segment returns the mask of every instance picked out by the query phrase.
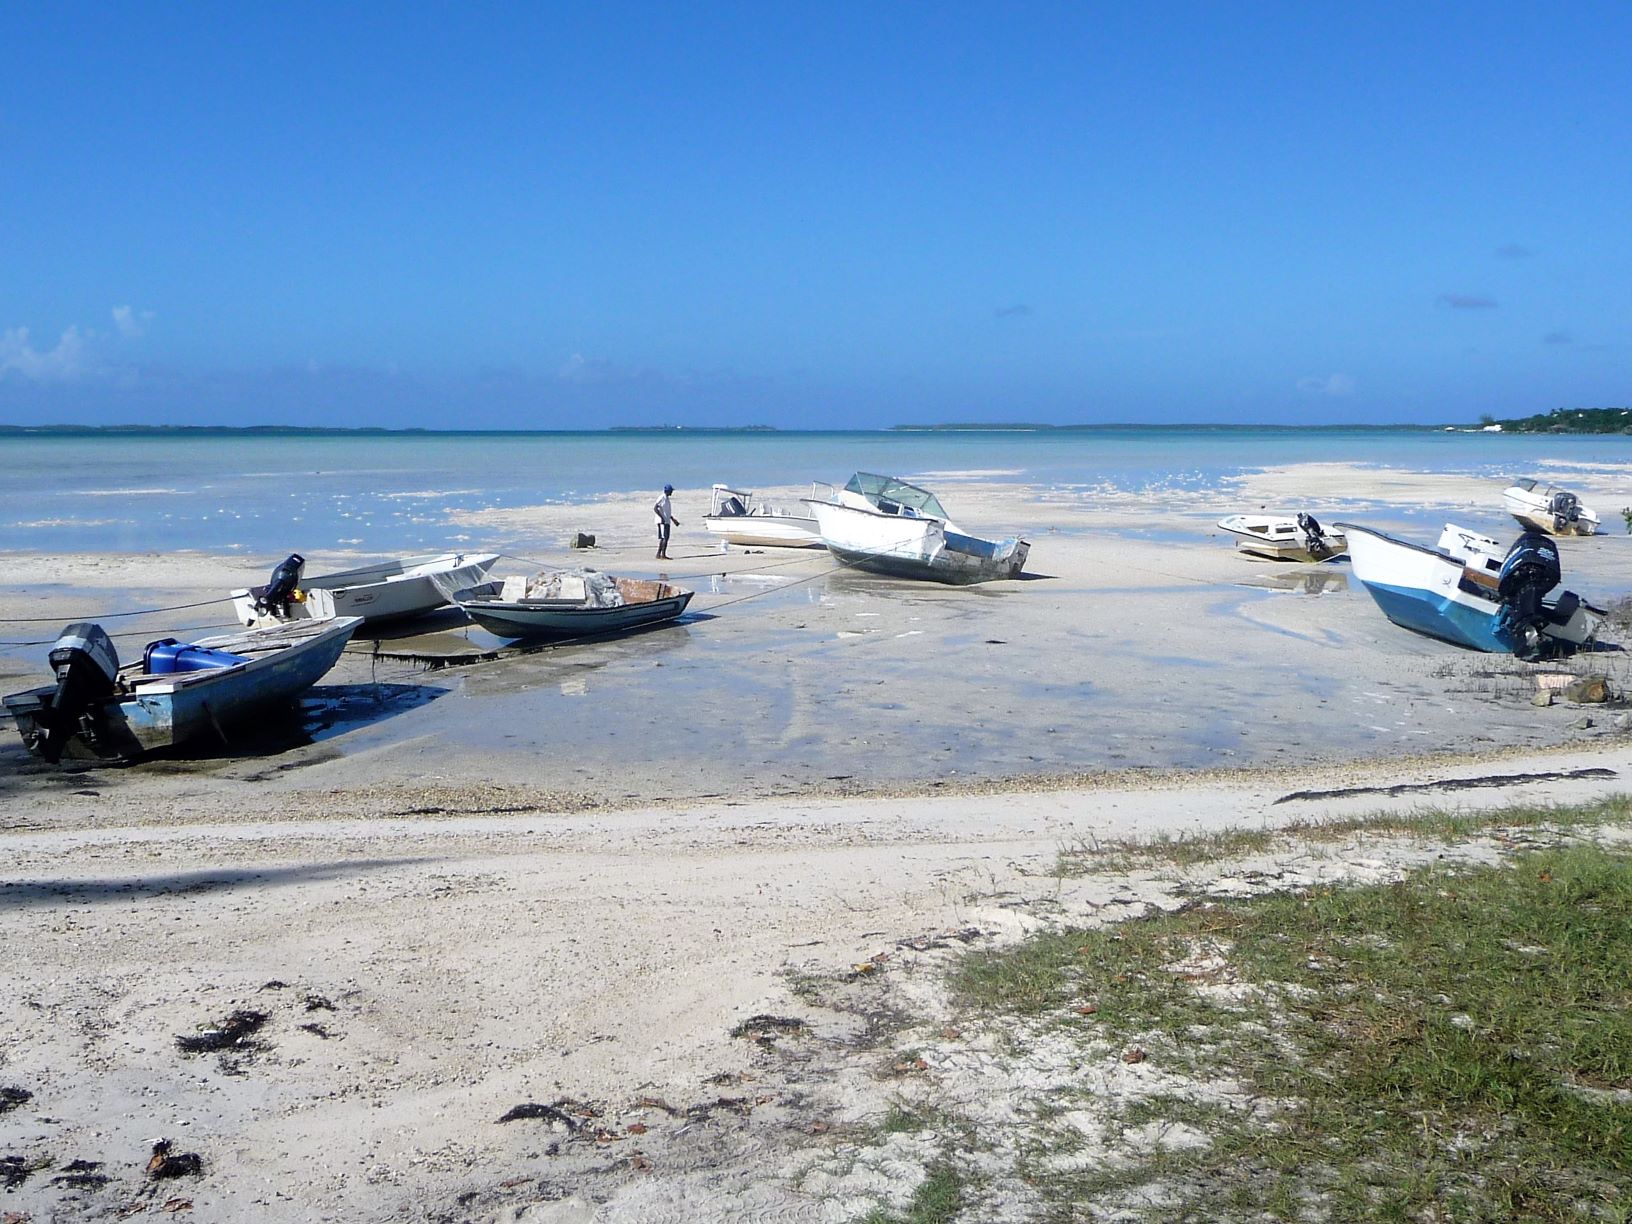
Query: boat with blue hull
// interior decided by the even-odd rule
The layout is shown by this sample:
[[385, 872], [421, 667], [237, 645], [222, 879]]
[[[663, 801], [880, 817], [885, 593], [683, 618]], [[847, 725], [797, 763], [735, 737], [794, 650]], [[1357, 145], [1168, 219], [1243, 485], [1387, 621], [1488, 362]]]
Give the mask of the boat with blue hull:
[[60, 636], [49, 657], [57, 682], [3, 698], [29, 751], [53, 762], [64, 758], [123, 762], [204, 739], [228, 743], [227, 728], [309, 689], [331, 669], [362, 619], [345, 617], [322, 621], [301, 621], [181, 643], [169, 638], [149, 644], [141, 660], [120, 668], [111, 640], [96, 624], [73, 624]]
[[474, 622], [490, 632], [505, 638], [578, 638], [620, 633], [675, 620], [684, 612], [694, 592], [664, 582], [616, 577], [590, 570], [575, 572], [557, 571], [534, 578], [509, 577], [458, 597], [455, 602]]
[[1563, 578], [1556, 545], [1542, 534], [1527, 531], [1499, 559], [1489, 539], [1448, 524], [1436, 549], [1351, 523], [1335, 525], [1346, 534], [1355, 577], [1360, 580], [1389, 620], [1405, 628], [1473, 650], [1536, 659], [1570, 654], [1590, 643], [1605, 614], [1568, 590], [1551, 596]]

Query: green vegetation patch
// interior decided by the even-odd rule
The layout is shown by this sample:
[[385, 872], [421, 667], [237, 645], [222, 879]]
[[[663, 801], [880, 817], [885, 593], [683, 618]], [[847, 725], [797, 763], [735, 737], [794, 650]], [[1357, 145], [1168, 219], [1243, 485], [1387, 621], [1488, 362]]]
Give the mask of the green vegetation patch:
[[[1100, 1052], [1135, 1050], [1155, 1068], [1195, 1079], [1198, 1091], [1140, 1098], [1117, 1122], [1181, 1121], [1203, 1130], [1211, 1144], [1156, 1152], [1127, 1152], [1086, 1168], [1033, 1152], [1028, 1175], [1068, 1219], [1090, 1202], [1107, 1208], [1161, 1202], [1160, 1219], [1261, 1218], [1495, 1220], [1632, 1219], [1632, 861], [1592, 844], [1518, 855], [1499, 867], [1419, 870], [1397, 883], [1198, 903], [1175, 912], [1099, 929], [1038, 935], [1012, 950], [967, 956], [954, 979], [965, 1004], [998, 1017], [1029, 1016], [1072, 1027]], [[1225, 1079], [1244, 1085], [1260, 1104], [1255, 1110], [1210, 1105], [1206, 1085]]]
[[1455, 841], [1498, 832], [1538, 829], [1566, 832], [1632, 822], [1632, 797], [1618, 795], [1582, 805], [1516, 805], [1485, 811], [1466, 812], [1427, 810], [1377, 813], [1319, 821], [1295, 821], [1269, 829], [1232, 828], [1196, 834], [1161, 834], [1145, 839], [1096, 842], [1061, 852], [1056, 871], [1066, 877], [1160, 867], [1186, 868], [1261, 854], [1299, 844], [1340, 841], [1363, 833]]
[[904, 1214], [891, 1213], [880, 1207], [863, 1218], [862, 1224], [947, 1224], [956, 1219], [964, 1204], [965, 1186], [963, 1175], [949, 1162], [941, 1162], [930, 1167], [925, 1178], [918, 1187]]

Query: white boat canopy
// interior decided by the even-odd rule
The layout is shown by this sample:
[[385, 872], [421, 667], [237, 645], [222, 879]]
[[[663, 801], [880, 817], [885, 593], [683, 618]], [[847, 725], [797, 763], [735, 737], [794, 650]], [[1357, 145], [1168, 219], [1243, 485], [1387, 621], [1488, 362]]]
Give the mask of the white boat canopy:
[[902, 507], [912, 510], [918, 516], [935, 518], [945, 521], [949, 517], [935, 496], [928, 491], [900, 480], [871, 473], [857, 472], [845, 486], [846, 490], [860, 495], [886, 513], [899, 513]]

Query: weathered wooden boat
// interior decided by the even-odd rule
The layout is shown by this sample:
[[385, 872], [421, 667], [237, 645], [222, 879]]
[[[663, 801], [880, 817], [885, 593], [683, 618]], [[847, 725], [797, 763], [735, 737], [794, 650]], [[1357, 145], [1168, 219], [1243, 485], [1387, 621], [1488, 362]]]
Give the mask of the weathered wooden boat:
[[1429, 548], [1353, 524], [1336, 524], [1347, 534], [1353, 570], [1387, 617], [1399, 626], [1471, 649], [1532, 659], [1570, 654], [1589, 643], [1606, 614], [1568, 590], [1548, 598], [1563, 578], [1556, 544], [1540, 533], [1526, 532], [1495, 562], [1491, 539], [1447, 525], [1439, 548]]
[[330, 669], [362, 620], [352, 616], [323, 621], [302, 621], [204, 638], [189, 644], [166, 639], [148, 644], [141, 660], [120, 668], [112, 642], [98, 625], [84, 623], [68, 626], [48, 656], [57, 681], [3, 698], [29, 751], [53, 762], [63, 758], [123, 761], [204, 739], [226, 740], [228, 727], [311, 688]]
[[561, 572], [535, 578], [513, 577], [489, 584], [487, 590], [455, 601], [475, 623], [497, 635], [509, 638], [557, 638], [592, 636], [620, 632], [673, 620], [683, 613], [694, 593], [661, 581], [620, 578], [593, 571]]
[[1347, 541], [1340, 531], [1327, 531], [1312, 515], [1300, 512], [1293, 516], [1254, 514], [1231, 515], [1219, 520], [1218, 526], [1236, 536], [1236, 548], [1242, 553], [1265, 559], [1310, 563], [1327, 561], [1342, 556], [1347, 550]]
[[449, 603], [444, 591], [457, 591], [480, 585], [499, 558], [494, 554], [451, 553], [400, 558], [337, 573], [308, 578], [303, 575], [304, 560], [296, 553], [279, 565], [266, 585], [231, 592], [239, 621], [251, 627], [288, 621], [355, 616], [369, 622], [406, 618], [423, 614]]
[[714, 484], [711, 512], [702, 519], [705, 528], [715, 537], [729, 544], [754, 547], [823, 547], [818, 524], [814, 516], [783, 506], [759, 500], [750, 492], [732, 489], [722, 484]]
[[841, 490], [826, 486], [826, 496], [804, 499], [819, 523], [823, 541], [831, 553], [846, 565], [895, 576], [961, 584], [1019, 577], [1029, 552], [1029, 542], [1019, 539], [990, 540], [969, 535], [953, 523], [933, 493], [895, 478], [858, 472]]
[[1581, 503], [1579, 497], [1570, 491], [1529, 478], [1516, 480], [1503, 494], [1504, 504], [1508, 511], [1522, 525], [1528, 528], [1557, 535], [1597, 535], [1601, 524], [1598, 514]]

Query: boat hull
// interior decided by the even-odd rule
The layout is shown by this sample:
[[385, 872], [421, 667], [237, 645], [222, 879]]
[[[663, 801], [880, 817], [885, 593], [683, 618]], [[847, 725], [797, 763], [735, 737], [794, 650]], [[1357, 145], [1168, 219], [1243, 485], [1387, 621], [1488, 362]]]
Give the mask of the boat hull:
[[817, 519], [795, 516], [750, 514], [730, 516], [705, 516], [702, 521], [710, 534], [726, 543], [750, 547], [823, 547]]
[[673, 620], [685, 610], [693, 595], [691, 591], [682, 591], [675, 595], [650, 601], [607, 608], [566, 607], [521, 601], [479, 600], [465, 602], [460, 605], [477, 624], [495, 634], [509, 638], [577, 638], [621, 632]]
[[[1520, 646], [1502, 620], [1502, 605], [1471, 575], [1463, 559], [1349, 524], [1338, 524], [1346, 530], [1354, 573], [1389, 620], [1404, 628], [1466, 648], [1491, 653], [1512, 653]], [[1572, 650], [1588, 642], [1604, 614], [1581, 602], [1565, 620], [1542, 627], [1541, 633], [1554, 641], [1555, 649]], [[1555, 613], [1559, 601], [1543, 601], [1543, 607]]]
[[[246, 663], [214, 670], [149, 677], [124, 669], [134, 691], [93, 702], [65, 747], [64, 756], [82, 760], [126, 761], [202, 739], [224, 739], [226, 729], [265, 708], [304, 692], [330, 670], [361, 621], [347, 617], [314, 626], [278, 626], [199, 640], [198, 645], [251, 655]], [[49, 706], [55, 684], [4, 697], [26, 744], [33, 750], [38, 715]]]
[[1599, 533], [1600, 520], [1596, 512], [1577, 503], [1574, 519], [1555, 516], [1550, 507], [1551, 496], [1556, 490], [1551, 486], [1542, 487], [1538, 492], [1515, 485], [1503, 492], [1504, 507], [1519, 523], [1527, 528], [1558, 536], [1591, 536]]
[[447, 554], [415, 557], [303, 580], [304, 601], [289, 604], [286, 614], [261, 614], [254, 605], [257, 589], [241, 589], [231, 593], [238, 619], [248, 626], [355, 616], [366, 622], [381, 622], [421, 615], [448, 604], [447, 592], [478, 586], [499, 558], [496, 554]]
[[823, 541], [834, 557], [847, 566], [898, 577], [955, 584], [968, 584], [1020, 576], [1029, 553], [1029, 542], [1017, 539], [990, 541], [956, 532], [937, 519], [902, 517], [830, 502], [813, 501], [808, 502], [821, 527]]
[[1304, 532], [1293, 518], [1271, 518], [1264, 516], [1232, 515], [1218, 521], [1218, 526], [1236, 537], [1236, 547], [1241, 553], [1262, 559], [1300, 563], [1318, 563], [1344, 556], [1347, 551], [1347, 541], [1342, 534], [1334, 531], [1326, 533], [1318, 548], [1310, 548]]

